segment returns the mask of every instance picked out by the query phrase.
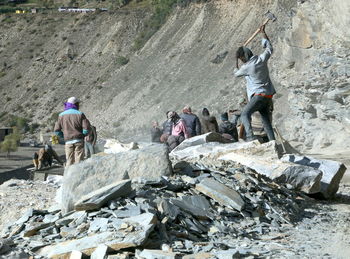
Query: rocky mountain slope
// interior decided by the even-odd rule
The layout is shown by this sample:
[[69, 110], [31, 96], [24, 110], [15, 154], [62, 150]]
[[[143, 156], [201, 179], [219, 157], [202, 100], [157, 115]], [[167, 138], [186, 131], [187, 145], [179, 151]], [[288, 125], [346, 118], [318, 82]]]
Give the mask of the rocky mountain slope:
[[[206, 106], [215, 116], [229, 108], [239, 108], [238, 101], [245, 92], [245, 80], [233, 78], [232, 73], [235, 60], [235, 51], [258, 27], [265, 18], [264, 14], [268, 9], [277, 16], [277, 21], [268, 25], [266, 29], [276, 50], [270, 61], [271, 74], [278, 93], [275, 97], [274, 121], [284, 137], [300, 150], [316, 153], [340, 153], [347, 150], [350, 144], [349, 30], [349, 3], [341, 0], [322, 1], [318, 0], [300, 1], [276, 0], [263, 1], [253, 0], [217, 0], [176, 9], [166, 23], [140, 50], [135, 51], [133, 47], [136, 38], [144, 29], [145, 21], [150, 13], [141, 9], [123, 8], [116, 12], [89, 14], [64, 14], [58, 13], [42, 14], [0, 15], [1, 31], [0, 46], [0, 105], [5, 112], [21, 115], [43, 124], [53, 113], [62, 111], [62, 103], [70, 96], [75, 95], [82, 99], [82, 109], [97, 127], [101, 135], [125, 139], [129, 138], [148, 139], [149, 129], [152, 120], [163, 121], [167, 110], [181, 110], [184, 105], [190, 104], [197, 113]], [[257, 38], [250, 46], [255, 53], [261, 52], [260, 42]]]

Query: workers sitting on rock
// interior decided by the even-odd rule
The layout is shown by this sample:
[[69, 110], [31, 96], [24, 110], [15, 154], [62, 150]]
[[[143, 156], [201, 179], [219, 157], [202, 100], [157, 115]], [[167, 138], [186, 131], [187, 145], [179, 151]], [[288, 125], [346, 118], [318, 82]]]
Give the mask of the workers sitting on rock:
[[185, 122], [186, 125], [189, 133], [191, 137], [196, 136], [201, 134], [201, 125], [198, 116], [193, 113], [191, 107], [187, 105], [183, 108], [183, 112], [180, 116]]
[[219, 133], [221, 133], [223, 137], [233, 141], [238, 141], [238, 134], [236, 126], [231, 122], [228, 119], [228, 113], [226, 112], [222, 114], [221, 115], [221, 121], [222, 121], [219, 125]]
[[185, 121], [174, 111], [173, 111], [169, 113], [169, 117], [171, 118], [171, 122], [173, 123], [171, 135], [168, 137], [167, 142], [169, 146], [169, 149], [172, 150], [177, 146], [183, 141], [191, 136], [188, 131], [188, 127], [186, 125]]
[[166, 113], [166, 117], [167, 117], [166, 121], [164, 121], [162, 125], [163, 127], [162, 136], [161, 134], [160, 141], [162, 143], [167, 143], [167, 140], [170, 135], [171, 135], [172, 129], [172, 121], [170, 117], [171, 111], [167, 111]]
[[[272, 53], [273, 49], [268, 37], [265, 32], [265, 26], [260, 26], [260, 32], [263, 36], [262, 44], [265, 49], [261, 55], [253, 55], [252, 51], [248, 48], [243, 46], [238, 48], [236, 54], [237, 62], [236, 66], [238, 70], [233, 74], [237, 77], [245, 76], [247, 83], [247, 89], [248, 103], [244, 108], [241, 114], [241, 120], [244, 126], [246, 135], [246, 140], [249, 141], [256, 139], [256, 137], [253, 133], [251, 122], [251, 116], [253, 112], [258, 111], [260, 112], [264, 129], [267, 134], [269, 141], [274, 140], [275, 138], [270, 119], [270, 114], [269, 107], [271, 106], [272, 98], [276, 92], [270, 78], [267, 63]], [[242, 60], [243, 64], [239, 69], [238, 65], [238, 60]]]
[[162, 133], [163, 133], [161, 128], [160, 128], [158, 123], [157, 121], [153, 121], [152, 123], [151, 134], [151, 142], [161, 143], [159, 142], [161, 142], [160, 137], [161, 139]]
[[89, 130], [89, 123], [85, 115], [79, 109], [79, 105], [80, 101], [75, 97], [70, 97], [64, 105], [64, 112], [60, 113], [54, 129], [56, 135], [63, 136], [65, 141], [66, 165], [67, 167], [75, 163], [78, 163], [84, 159], [84, 137], [88, 134]]
[[51, 167], [53, 162], [53, 159], [57, 160], [58, 163], [62, 165], [63, 165], [63, 163], [51, 145], [46, 144], [44, 147], [45, 148], [40, 148], [38, 151], [34, 153], [33, 158], [33, 162], [35, 169], [36, 170], [41, 169], [44, 167]]
[[215, 117], [216, 116], [210, 116], [209, 110], [207, 108], [203, 108], [202, 113], [201, 120], [200, 118], [202, 132], [200, 133], [204, 134], [210, 132], [219, 132], [219, 129], [217, 121]]

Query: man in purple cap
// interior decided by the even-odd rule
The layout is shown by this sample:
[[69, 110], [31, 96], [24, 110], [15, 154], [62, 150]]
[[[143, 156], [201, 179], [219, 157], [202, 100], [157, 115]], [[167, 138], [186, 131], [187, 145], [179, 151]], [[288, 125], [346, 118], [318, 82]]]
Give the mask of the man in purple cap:
[[80, 101], [75, 97], [70, 97], [66, 103], [64, 103], [64, 112], [60, 113], [54, 129], [56, 135], [64, 137], [65, 143], [66, 162], [66, 166], [76, 163], [78, 163], [84, 159], [84, 138], [88, 133], [89, 126], [89, 122], [83, 113], [79, 111], [79, 105]]

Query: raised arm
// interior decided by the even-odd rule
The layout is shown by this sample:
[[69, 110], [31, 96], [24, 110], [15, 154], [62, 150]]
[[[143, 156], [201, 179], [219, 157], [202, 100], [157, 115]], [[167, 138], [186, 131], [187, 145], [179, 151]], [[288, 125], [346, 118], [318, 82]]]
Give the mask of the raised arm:
[[265, 48], [264, 52], [258, 57], [264, 62], [266, 62], [271, 56], [273, 52], [273, 48], [270, 42], [270, 40], [265, 31], [265, 27], [264, 25], [260, 27], [260, 32], [262, 35], [262, 44], [263, 48]]

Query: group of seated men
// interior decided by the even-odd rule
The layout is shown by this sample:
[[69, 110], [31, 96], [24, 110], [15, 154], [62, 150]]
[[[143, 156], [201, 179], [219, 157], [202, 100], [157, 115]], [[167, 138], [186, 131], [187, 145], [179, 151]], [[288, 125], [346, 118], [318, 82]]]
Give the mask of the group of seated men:
[[210, 132], [220, 133], [225, 138], [229, 141], [236, 142], [239, 136], [237, 129], [239, 122], [240, 111], [236, 110], [232, 110], [222, 113], [220, 117], [221, 121], [219, 124], [215, 116], [211, 116], [209, 111], [206, 107], [202, 109], [200, 117], [193, 113], [191, 107], [187, 106], [182, 109], [182, 114], [178, 114], [174, 111], [168, 111], [166, 114], [167, 118], [160, 128], [157, 122], [153, 122], [153, 126], [151, 132], [152, 142], [168, 143], [170, 151], [178, 145], [185, 139]]

